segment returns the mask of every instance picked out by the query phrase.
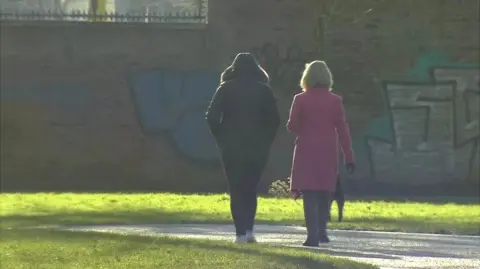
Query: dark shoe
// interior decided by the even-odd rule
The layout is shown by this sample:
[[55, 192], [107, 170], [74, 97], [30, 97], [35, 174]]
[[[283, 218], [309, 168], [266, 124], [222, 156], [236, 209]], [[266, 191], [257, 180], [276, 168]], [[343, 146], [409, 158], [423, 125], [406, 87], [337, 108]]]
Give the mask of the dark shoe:
[[307, 240], [302, 244], [303, 246], [312, 247], [318, 247], [319, 245], [319, 241], [317, 240], [313, 240], [309, 238], [307, 238]]
[[323, 244], [331, 242], [330, 241], [330, 240], [328, 236], [327, 235], [323, 235], [319, 237], [319, 243]]

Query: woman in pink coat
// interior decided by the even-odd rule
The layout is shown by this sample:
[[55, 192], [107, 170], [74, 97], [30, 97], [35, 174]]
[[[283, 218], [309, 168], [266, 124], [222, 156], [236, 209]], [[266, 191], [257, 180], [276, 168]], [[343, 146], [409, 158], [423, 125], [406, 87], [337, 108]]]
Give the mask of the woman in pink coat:
[[291, 189], [294, 193], [303, 195], [304, 212], [308, 236], [303, 246], [317, 246], [321, 243], [328, 243], [329, 239], [326, 232], [331, 195], [335, 190], [339, 164], [339, 141], [343, 153], [348, 172], [352, 173], [355, 168], [349, 128], [346, 121], [342, 98], [331, 92], [333, 81], [331, 73], [325, 62], [321, 61], [314, 61], [306, 65], [301, 81], [303, 92], [295, 96], [291, 107], [290, 116], [287, 126], [288, 130], [296, 134], [295, 147], [291, 177]]

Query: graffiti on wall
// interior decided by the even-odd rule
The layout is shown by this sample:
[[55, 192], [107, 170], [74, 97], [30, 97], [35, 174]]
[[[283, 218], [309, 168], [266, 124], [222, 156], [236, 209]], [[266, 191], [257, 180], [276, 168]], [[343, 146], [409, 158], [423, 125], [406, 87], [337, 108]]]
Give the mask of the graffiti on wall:
[[219, 83], [219, 74], [212, 72], [194, 71], [188, 72], [157, 69], [134, 72], [129, 78], [129, 82], [138, 119], [144, 133], [149, 136], [168, 134], [177, 148], [185, 155], [197, 160], [213, 161], [218, 159], [218, 151], [205, 120], [205, 111]]
[[266, 43], [259, 47], [252, 48], [252, 52], [256, 57], [260, 64], [268, 73], [270, 77], [272, 86], [273, 88], [291, 93], [299, 91], [299, 84], [301, 73], [304, 68], [305, 64], [315, 58], [315, 53], [306, 51], [302, 48], [297, 46], [291, 46], [283, 48], [277, 45], [270, 43]]
[[480, 139], [479, 124], [480, 102], [479, 67], [471, 66], [438, 66], [429, 68], [430, 81], [407, 82], [397, 81], [384, 81], [383, 88], [387, 109], [390, 138], [366, 134], [365, 139], [367, 144], [370, 174], [371, 178], [383, 181], [400, 182], [412, 184], [424, 184], [464, 180], [471, 178], [480, 154]]

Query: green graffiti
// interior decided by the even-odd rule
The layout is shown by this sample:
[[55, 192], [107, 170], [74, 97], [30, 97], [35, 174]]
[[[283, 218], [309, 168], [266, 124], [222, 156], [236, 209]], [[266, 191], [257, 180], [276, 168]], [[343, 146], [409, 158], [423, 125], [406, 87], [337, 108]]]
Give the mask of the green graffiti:
[[442, 67], [444, 66], [460, 68], [465, 67], [478, 67], [480, 63], [468, 63], [454, 62], [448, 55], [443, 52], [439, 51], [430, 51], [421, 55], [414, 65], [407, 74], [410, 80], [417, 81], [431, 81], [431, 76], [430, 72], [432, 68], [441, 66]]
[[[478, 67], [479, 63], [464, 63], [454, 62], [446, 53], [439, 51], [430, 51], [421, 55], [412, 68], [407, 73], [409, 80], [416, 81], [431, 81], [431, 72], [432, 68], [441, 66], [456, 67]], [[393, 140], [393, 132], [390, 123], [389, 115], [384, 115], [384, 116], [372, 119], [368, 125], [362, 133], [362, 136], [372, 136], [383, 139], [389, 140]], [[362, 139], [358, 139], [360, 143], [363, 143]], [[362, 150], [363, 145], [358, 149]]]
[[425, 53], [418, 59], [416, 63], [413, 67], [408, 73], [408, 77], [413, 80], [426, 81], [430, 81], [430, 70], [433, 66], [444, 65], [451, 62], [449, 58], [445, 53], [438, 51], [431, 51], [426, 53]]
[[[445, 53], [441, 51], [437, 51], [429, 51], [422, 54], [415, 63], [406, 73], [407, 80], [412, 81], [432, 81], [431, 70], [435, 67], [454, 67], [458, 68], [467, 67], [479, 67], [480, 63], [463, 63], [455, 62]], [[386, 112], [385, 115], [372, 119], [360, 135], [353, 138], [353, 147], [355, 152], [360, 156], [367, 155], [368, 147], [365, 142], [365, 137], [375, 137], [387, 141], [393, 141], [394, 137], [389, 115]]]

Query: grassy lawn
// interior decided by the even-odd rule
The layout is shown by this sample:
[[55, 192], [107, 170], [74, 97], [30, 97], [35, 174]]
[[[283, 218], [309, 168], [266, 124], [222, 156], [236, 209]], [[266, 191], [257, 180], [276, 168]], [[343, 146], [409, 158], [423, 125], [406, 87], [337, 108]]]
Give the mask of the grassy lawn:
[[149, 269], [164, 268], [187, 269], [234, 269], [238, 268], [279, 269], [372, 269], [377, 267], [341, 259], [333, 258], [320, 253], [274, 247], [269, 247], [265, 245], [253, 246], [242, 246], [226, 243], [209, 241], [143, 237], [135, 236], [107, 235], [95, 233], [77, 233], [42, 230], [21, 230], [1, 229], [0, 253], [2, 269], [135, 269], [142, 268]]
[[[157, 223], [231, 223], [228, 195], [133, 194], [76, 194], [68, 193], [58, 194], [41, 193], [37, 194], [0, 194], [1, 269], [21, 269], [100, 268], [104, 269], [141, 268], [219, 268], [334, 269], [372, 269], [376, 267], [333, 257], [320, 253], [262, 245], [239, 246], [234, 244], [211, 241], [171, 239], [107, 234], [62, 232], [45, 229], [23, 229], [29, 227], [43, 225]], [[477, 234], [480, 224], [480, 205], [474, 201], [459, 201], [455, 203], [408, 201], [390, 202], [370, 199], [349, 201], [346, 207], [344, 223], [331, 222], [330, 228], [399, 231]], [[261, 198], [259, 202], [258, 223], [303, 224], [302, 205], [289, 199]]]
[[[0, 194], [0, 213], [1, 227], [20, 227], [42, 225], [119, 223], [123, 224], [136, 223], [231, 223], [229, 208], [229, 199], [227, 195], [184, 195], [163, 193], [159, 194], [73, 194], [69, 193], [59, 194], [39, 193], [41, 194]], [[330, 228], [414, 232], [473, 234], [479, 234], [480, 220], [480, 207], [478, 200], [443, 203], [438, 201], [422, 202], [371, 200], [367, 201], [355, 200], [346, 203], [344, 223], [336, 223], [336, 208], [332, 208], [334, 221], [330, 224]], [[296, 203], [290, 199], [268, 198], [261, 198], [259, 202], [258, 223], [297, 224], [303, 224], [303, 213], [300, 202]]]

